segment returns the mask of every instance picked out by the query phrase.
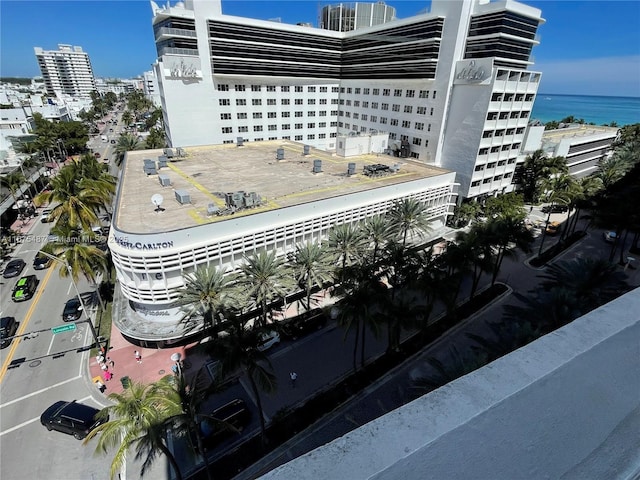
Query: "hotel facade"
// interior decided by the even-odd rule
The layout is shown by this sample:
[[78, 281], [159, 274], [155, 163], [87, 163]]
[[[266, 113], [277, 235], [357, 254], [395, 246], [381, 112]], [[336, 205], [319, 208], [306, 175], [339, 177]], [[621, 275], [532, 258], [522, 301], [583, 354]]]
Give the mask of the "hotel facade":
[[158, 80], [167, 136], [172, 147], [233, 143], [241, 136], [245, 142], [281, 139], [302, 142], [327, 151], [335, 151], [337, 135], [376, 132], [387, 132], [391, 153], [456, 171], [461, 197], [489, 195], [513, 190], [512, 179], [516, 164], [523, 159], [520, 151], [541, 77], [540, 72], [530, 71], [538, 26], [544, 21], [539, 10], [517, 2], [456, 1], [433, 0], [430, 12], [406, 19], [383, 21], [395, 16], [377, 17], [380, 24], [340, 31], [223, 15], [220, 1], [191, 0], [162, 8], [151, 1], [158, 59], [154, 66]]

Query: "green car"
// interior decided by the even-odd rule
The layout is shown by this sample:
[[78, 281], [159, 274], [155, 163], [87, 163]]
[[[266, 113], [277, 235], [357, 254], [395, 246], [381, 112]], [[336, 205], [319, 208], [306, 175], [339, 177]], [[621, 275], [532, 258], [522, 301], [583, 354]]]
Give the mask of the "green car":
[[15, 302], [25, 301], [31, 299], [35, 293], [38, 283], [37, 277], [34, 275], [29, 275], [23, 277], [19, 279], [14, 288], [12, 294], [12, 300]]

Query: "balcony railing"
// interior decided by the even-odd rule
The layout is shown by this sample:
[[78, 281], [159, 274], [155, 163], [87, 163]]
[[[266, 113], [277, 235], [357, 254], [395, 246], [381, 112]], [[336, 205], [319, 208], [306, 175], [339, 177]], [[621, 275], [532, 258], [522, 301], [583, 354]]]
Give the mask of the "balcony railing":
[[171, 47], [163, 47], [159, 52], [159, 57], [168, 54], [179, 55], [183, 55], [198, 56], [198, 50], [196, 49], [177, 48]]
[[169, 37], [187, 37], [196, 38], [196, 30], [181, 29], [177, 28], [161, 27], [156, 31], [155, 36], [155, 40], [158, 41], [160, 37], [166, 36]]

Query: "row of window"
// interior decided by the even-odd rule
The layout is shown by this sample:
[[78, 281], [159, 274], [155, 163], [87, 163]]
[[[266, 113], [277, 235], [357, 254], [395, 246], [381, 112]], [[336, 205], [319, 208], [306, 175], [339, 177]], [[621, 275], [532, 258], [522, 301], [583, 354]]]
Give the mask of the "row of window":
[[486, 164], [476, 165], [474, 169], [474, 171], [482, 171], [492, 169], [496, 167], [500, 167], [508, 164], [512, 164], [516, 163], [516, 158], [512, 158], [508, 159], [497, 161], [490, 162]]
[[[249, 90], [253, 92], [267, 91], [268, 92], [274, 92], [278, 91], [283, 92], [289, 92], [293, 91], [297, 93], [307, 92], [308, 93], [314, 93], [316, 92], [325, 93], [329, 92], [329, 86], [292, 86], [283, 85], [277, 87], [273, 85], [249, 85], [237, 84], [233, 86], [235, 91], [241, 91], [243, 92]], [[228, 84], [217, 84], [217, 91], [230, 91], [230, 85]], [[332, 86], [330, 91], [333, 93], [338, 93], [340, 88], [336, 86]]]
[[478, 180], [474, 181], [471, 183], [471, 187], [476, 187], [480, 186], [481, 182], [483, 184], [488, 184], [492, 182], [493, 181], [500, 181], [504, 179], [508, 179], [512, 177], [512, 172], [508, 172], [502, 175], [497, 175], [493, 177], [482, 179], [484, 180]]
[[524, 101], [529, 102], [533, 101], [535, 96], [534, 94], [512, 93], [493, 93], [491, 99], [492, 102], [501, 102], [499, 101], [509, 102], [514, 101], [519, 102]]
[[[317, 128], [327, 128], [327, 122], [319, 122], [318, 124], [314, 123], [307, 123], [306, 128], [312, 129]], [[221, 127], [222, 134], [229, 134], [234, 133], [233, 127]], [[249, 131], [249, 126], [238, 126], [238, 133], [245, 133]], [[268, 131], [277, 131], [279, 126], [275, 124], [271, 124], [266, 126]], [[264, 127], [261, 125], [254, 125], [251, 131], [258, 132], [263, 131]], [[304, 123], [294, 123], [294, 129], [299, 130], [305, 128]], [[280, 124], [280, 130], [291, 130], [291, 124]], [[334, 128], [338, 126], [338, 122], [330, 122], [329, 126]]]

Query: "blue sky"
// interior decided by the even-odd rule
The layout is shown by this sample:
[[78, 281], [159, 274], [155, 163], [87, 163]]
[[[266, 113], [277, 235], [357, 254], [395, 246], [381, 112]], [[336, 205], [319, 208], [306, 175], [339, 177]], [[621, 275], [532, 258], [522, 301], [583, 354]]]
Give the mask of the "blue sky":
[[[40, 74], [32, 47], [38, 46], [48, 49], [56, 49], [58, 43], [80, 45], [90, 56], [96, 77], [134, 77], [149, 69], [156, 57], [151, 26], [151, 9], [148, 1], [113, 0], [109, 1], [88, 0], [60, 1], [0, 0], [0, 76], [32, 77]], [[539, 30], [541, 44], [534, 48], [535, 69], [544, 72], [540, 93], [633, 96], [640, 97], [640, 0], [612, 1], [567, 1], [563, 0], [525, 1], [525, 4], [541, 9], [546, 22]], [[223, 13], [262, 19], [280, 18], [283, 23], [309, 22], [316, 25], [319, 5], [339, 2], [297, 1], [258, 1], [222, 0]], [[398, 18], [405, 18], [426, 10], [430, 1], [387, 0], [387, 4], [396, 7]]]

